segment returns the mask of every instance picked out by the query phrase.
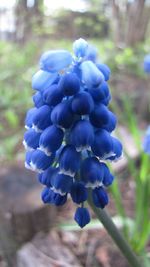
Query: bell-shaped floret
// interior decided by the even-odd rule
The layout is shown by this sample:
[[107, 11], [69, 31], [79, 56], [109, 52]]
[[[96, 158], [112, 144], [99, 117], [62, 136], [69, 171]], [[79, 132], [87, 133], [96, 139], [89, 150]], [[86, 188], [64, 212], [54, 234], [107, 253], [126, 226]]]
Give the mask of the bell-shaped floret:
[[92, 144], [93, 144], [94, 138], [94, 131], [92, 126], [89, 121], [85, 120], [80, 120], [76, 122], [75, 123], [72, 128], [70, 132], [70, 140], [71, 144], [72, 144], [76, 147], [77, 151], [82, 151], [84, 149], [89, 149]]
[[57, 84], [54, 84], [44, 90], [43, 93], [43, 98], [44, 102], [50, 106], [55, 106], [61, 102], [63, 98], [63, 94], [62, 94], [60, 89], [59, 88]]
[[88, 209], [83, 207], [78, 207], [76, 210], [74, 217], [74, 219], [81, 228], [82, 228], [90, 222], [90, 215]]
[[98, 104], [90, 115], [89, 117], [90, 121], [94, 127], [101, 128], [103, 128], [103, 125], [107, 124], [109, 121], [109, 111], [107, 107], [103, 104], [99, 104], [99, 106]]
[[48, 168], [49, 168], [52, 163], [53, 163], [55, 156], [55, 154], [50, 155], [52, 156], [47, 156], [44, 152], [38, 149], [34, 151], [33, 150], [30, 166], [31, 166], [33, 171], [42, 172]]
[[37, 110], [33, 115], [32, 122], [32, 126], [38, 133], [38, 131], [41, 132], [45, 129], [52, 124], [51, 121], [51, 109], [48, 105], [44, 105], [38, 109]]
[[52, 167], [50, 167], [43, 172], [38, 175], [39, 182], [42, 184], [48, 186], [46, 187], [51, 187], [51, 182], [53, 178], [56, 174], [58, 172], [58, 168]]
[[96, 157], [88, 157], [82, 162], [80, 171], [81, 179], [84, 183], [86, 187], [89, 187], [94, 188], [101, 185], [104, 175], [104, 171], [103, 164], [100, 163]]
[[26, 115], [25, 122], [25, 128], [28, 129], [32, 128], [33, 120], [34, 113], [35, 115], [37, 111], [37, 108], [34, 107], [34, 108], [29, 109]]
[[33, 129], [29, 129], [26, 133], [25, 131], [23, 143], [26, 149], [33, 150], [31, 149], [36, 149], [39, 145], [40, 133], [38, 133], [34, 130]]
[[87, 198], [88, 194], [87, 189], [83, 183], [81, 182], [74, 182], [71, 188], [71, 192], [70, 192], [72, 200], [76, 203], [79, 204], [87, 200]]
[[117, 118], [113, 112], [109, 111], [109, 119], [107, 123], [108, 124], [103, 125], [103, 128], [109, 132], [111, 133], [116, 127], [117, 122]]
[[100, 187], [98, 187], [93, 190], [92, 193], [93, 202], [95, 206], [100, 208], [102, 209], [107, 205], [109, 201], [107, 192], [106, 192], [102, 186]]
[[99, 63], [96, 65], [98, 69], [102, 72], [105, 78], [105, 81], [108, 81], [110, 77], [111, 72], [109, 68], [106, 64]]
[[53, 192], [52, 197], [52, 203], [57, 206], [61, 206], [65, 204], [67, 200], [67, 194], [62, 195], [58, 193]]
[[104, 81], [104, 77], [101, 71], [99, 71], [95, 64], [91, 61], [85, 61], [81, 64], [80, 68], [81, 66], [82, 76], [82, 80], [86, 85], [89, 88], [93, 87], [97, 87]]
[[74, 42], [73, 45], [73, 50], [76, 56], [76, 57], [81, 58], [79, 57], [84, 57], [86, 54], [88, 46], [88, 44], [84, 39], [80, 38]]
[[72, 125], [73, 119], [73, 114], [70, 107], [70, 103], [67, 101], [63, 101], [63, 102], [54, 107], [54, 108], [51, 114], [51, 119], [54, 125], [55, 123], [55, 125], [66, 129], [68, 128]]
[[101, 163], [103, 166], [104, 172], [104, 176], [102, 182], [105, 187], [106, 185], [106, 187], [111, 185], [114, 179], [113, 175], [111, 174], [109, 169], [107, 165], [105, 163]]
[[95, 63], [96, 61], [97, 56], [98, 52], [97, 50], [94, 46], [90, 45], [89, 44], [85, 58], [88, 60], [89, 60]]
[[32, 169], [30, 163], [31, 165], [31, 162], [33, 151], [27, 151], [25, 157], [25, 168], [32, 170], [30, 169]]
[[104, 129], [100, 129], [96, 131], [94, 141], [91, 147], [92, 150], [95, 155], [102, 159], [106, 159], [111, 156], [114, 155], [113, 148], [113, 140], [109, 133], [105, 130]]
[[144, 63], [143, 64], [144, 70], [146, 73], [150, 73], [150, 54], [148, 55], [146, 55], [144, 59]]
[[63, 149], [60, 155], [59, 160], [59, 164], [60, 172], [67, 175], [74, 176], [75, 174], [78, 170], [80, 166], [80, 153], [76, 151], [75, 147], [72, 145], [66, 145]]
[[94, 107], [94, 103], [92, 98], [90, 94], [87, 92], [81, 92], [77, 94], [76, 94], [73, 99], [72, 102], [72, 106], [71, 104], [72, 110], [73, 112], [79, 115], [83, 115], [90, 114], [92, 111]]
[[34, 74], [32, 78], [32, 88], [35, 90], [42, 91], [50, 86], [57, 80], [58, 76], [57, 72], [52, 74], [46, 71], [40, 70]]
[[39, 149], [43, 151], [46, 155], [51, 155], [51, 153], [52, 153], [59, 149], [61, 145], [63, 140], [64, 134], [63, 130], [59, 128], [54, 125], [52, 125], [44, 130], [41, 135], [39, 142]]
[[36, 92], [33, 96], [32, 98], [35, 106], [37, 108], [39, 108], [45, 104], [43, 100], [41, 92]]
[[150, 155], [150, 125], [147, 129], [143, 142], [143, 149], [146, 154]]
[[51, 182], [53, 191], [56, 193], [58, 193], [62, 195], [66, 194], [64, 193], [69, 193], [71, 189], [73, 182], [73, 178], [71, 176], [65, 175], [61, 173], [58, 173], [52, 180]]
[[112, 152], [113, 150], [113, 155], [105, 159], [107, 159], [113, 161], [117, 161], [122, 155], [122, 148], [123, 150], [121, 142], [116, 138], [114, 137], [112, 137], [113, 147]]
[[80, 88], [80, 81], [76, 73], [67, 73], [65, 74], [61, 77], [61, 78], [59, 82], [59, 87], [63, 95], [67, 96], [71, 96], [74, 95], [79, 92]]
[[64, 205], [66, 203], [67, 199], [67, 194], [63, 195], [63, 196], [57, 193], [53, 192], [53, 190], [50, 190], [52, 189], [45, 187], [47, 188], [44, 188], [41, 194], [41, 198], [44, 203], [55, 204], [53, 205], [59, 206]]
[[104, 81], [105, 82], [102, 82], [98, 88], [89, 88], [89, 90], [88, 90], [92, 97], [95, 102], [98, 103], [103, 101], [107, 101], [106, 100], [110, 95], [109, 88], [108, 84]]
[[52, 198], [53, 192], [50, 188], [46, 187], [42, 190], [41, 194], [41, 198], [42, 200], [45, 204], [47, 203], [51, 204], [52, 202]]
[[54, 73], [64, 69], [65, 68], [69, 66], [72, 62], [72, 57], [69, 51], [63, 50], [55, 50], [51, 51], [48, 51], [43, 54], [40, 59], [40, 67], [42, 70]]

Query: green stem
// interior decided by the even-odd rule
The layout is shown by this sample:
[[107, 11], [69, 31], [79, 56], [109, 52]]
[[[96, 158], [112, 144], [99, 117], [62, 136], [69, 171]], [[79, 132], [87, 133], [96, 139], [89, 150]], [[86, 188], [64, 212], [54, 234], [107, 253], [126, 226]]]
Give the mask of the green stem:
[[132, 267], [142, 267], [136, 256], [126, 241], [113, 222], [110, 217], [105, 210], [100, 209], [96, 207], [95, 206], [92, 199], [91, 194], [91, 192], [89, 192], [89, 197], [88, 202], [97, 217], [103, 225], [116, 244], [128, 261]]

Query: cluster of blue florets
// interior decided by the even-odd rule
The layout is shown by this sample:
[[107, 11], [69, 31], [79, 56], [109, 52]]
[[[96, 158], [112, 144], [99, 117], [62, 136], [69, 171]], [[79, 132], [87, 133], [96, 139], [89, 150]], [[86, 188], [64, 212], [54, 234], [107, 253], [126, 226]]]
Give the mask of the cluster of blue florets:
[[150, 54], [149, 54], [145, 56], [144, 59], [143, 66], [145, 73], [146, 73], [150, 74]]
[[33, 96], [33, 100], [35, 107], [30, 109], [27, 113], [25, 121], [25, 126], [27, 130], [24, 136], [24, 145], [27, 150], [26, 154], [25, 165], [27, 168], [38, 172], [39, 182], [45, 186], [41, 196], [44, 203], [49, 203], [57, 206], [65, 204], [69, 196], [71, 196], [72, 201], [78, 205], [75, 214], [74, 218], [81, 228], [90, 222], [90, 215], [88, 209], [83, 205], [88, 197], [89, 190], [92, 191], [93, 201], [96, 207], [103, 208], [108, 204], [108, 195], [106, 191], [107, 187], [112, 184], [114, 178], [106, 164], [105, 161], [116, 161], [122, 156], [122, 146], [119, 140], [111, 135], [116, 126], [117, 120], [115, 115], [109, 110], [108, 105], [111, 99], [108, 82], [110, 75], [110, 70], [107, 65], [96, 62], [97, 53], [96, 49], [92, 47], [83, 39], [79, 39], [73, 43], [74, 56], [65, 50], [48, 51], [41, 56], [40, 63], [40, 70], [32, 77], [32, 88], [37, 91]]

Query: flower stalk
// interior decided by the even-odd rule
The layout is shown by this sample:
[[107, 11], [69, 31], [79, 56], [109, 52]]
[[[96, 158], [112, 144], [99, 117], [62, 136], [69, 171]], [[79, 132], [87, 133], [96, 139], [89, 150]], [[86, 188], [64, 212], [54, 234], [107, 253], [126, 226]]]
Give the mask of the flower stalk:
[[106, 211], [106, 210], [98, 208], [94, 205], [91, 194], [91, 192], [89, 192], [88, 202], [90, 206], [96, 215], [96, 216], [100, 221], [103, 225], [106, 230], [113, 240], [118, 247], [129, 263], [132, 267], [142, 267], [137, 257], [134, 253], [129, 245], [124, 238], [120, 231], [119, 231], [114, 223]]

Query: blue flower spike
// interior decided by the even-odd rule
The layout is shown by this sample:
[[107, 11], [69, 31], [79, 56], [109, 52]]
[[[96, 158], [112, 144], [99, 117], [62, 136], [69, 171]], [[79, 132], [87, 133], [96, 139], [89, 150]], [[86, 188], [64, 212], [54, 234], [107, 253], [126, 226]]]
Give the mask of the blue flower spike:
[[145, 73], [150, 74], [150, 54], [149, 54], [145, 56], [143, 66]]
[[[90, 222], [90, 214], [88, 208], [84, 206], [90, 193], [95, 206], [102, 209], [108, 204], [109, 200], [107, 192], [107, 188], [113, 183], [114, 178], [107, 165], [107, 161], [117, 161], [122, 155], [122, 143], [111, 134], [115, 130], [117, 122], [117, 117], [108, 107], [111, 97], [108, 81], [111, 73], [109, 67], [105, 64], [98, 62], [97, 54], [98, 50], [81, 37], [73, 43], [74, 56], [68, 50], [61, 50], [47, 51], [41, 56], [39, 64], [40, 69], [32, 76], [32, 88], [36, 91], [33, 97], [34, 107], [28, 110], [25, 120], [25, 127], [27, 130], [24, 135], [23, 143], [26, 149], [25, 166], [28, 169], [38, 173], [38, 181], [44, 187], [41, 196], [43, 203], [58, 206], [66, 205], [67, 199], [69, 199], [78, 206], [73, 217], [81, 229]], [[150, 154], [150, 130], [148, 130], [143, 146], [145, 151]], [[145, 69], [148, 73], [148, 57], [145, 60]]]

